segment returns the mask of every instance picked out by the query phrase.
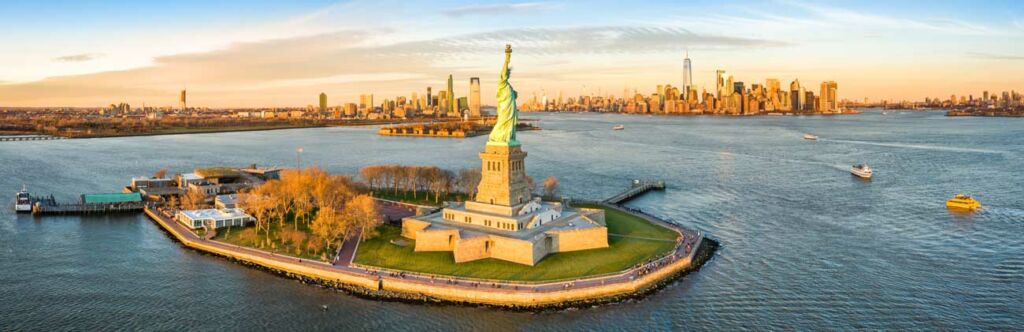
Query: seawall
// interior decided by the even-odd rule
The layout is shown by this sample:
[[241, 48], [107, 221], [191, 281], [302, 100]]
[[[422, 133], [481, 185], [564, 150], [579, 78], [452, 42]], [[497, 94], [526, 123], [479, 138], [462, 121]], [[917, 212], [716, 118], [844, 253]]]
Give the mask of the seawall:
[[680, 258], [658, 268], [629, 280], [583, 287], [571, 287], [560, 290], [530, 290], [515, 288], [474, 287], [471, 281], [460, 281], [456, 286], [439, 281], [434, 285], [398, 277], [374, 275], [358, 268], [335, 266], [326, 263], [303, 260], [288, 256], [272, 255], [250, 248], [235, 247], [224, 243], [202, 239], [172, 220], [166, 218], [147, 208], [144, 213], [170, 235], [187, 247], [203, 252], [225, 257], [243, 264], [257, 267], [304, 282], [346, 291], [355, 295], [372, 298], [423, 303], [446, 303], [493, 306], [503, 308], [529, 310], [588, 306], [642, 296], [654, 291], [690, 271], [696, 270], [711, 257], [718, 244], [714, 241], [701, 236], [689, 256]]

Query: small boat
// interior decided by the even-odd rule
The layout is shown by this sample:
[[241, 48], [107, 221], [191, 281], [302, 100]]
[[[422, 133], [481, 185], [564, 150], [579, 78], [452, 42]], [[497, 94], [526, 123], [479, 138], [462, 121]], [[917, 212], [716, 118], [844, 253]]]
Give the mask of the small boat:
[[872, 177], [873, 173], [871, 169], [868, 165], [864, 164], [860, 164], [851, 166], [851, 174], [852, 174], [861, 178], [868, 179]]
[[19, 213], [23, 213], [32, 212], [32, 202], [31, 195], [24, 186], [22, 190], [17, 192], [16, 195], [15, 211]]
[[803, 138], [806, 140], [818, 140], [818, 136], [810, 134], [804, 134]]
[[956, 194], [954, 198], [950, 199], [945, 203], [948, 209], [960, 210], [973, 211], [981, 208], [980, 202], [970, 196], [965, 195], [961, 194]]
[[622, 124], [618, 125], [617, 125], [612, 128], [614, 130], [622, 130], [624, 129], [624, 125], [620, 125]]

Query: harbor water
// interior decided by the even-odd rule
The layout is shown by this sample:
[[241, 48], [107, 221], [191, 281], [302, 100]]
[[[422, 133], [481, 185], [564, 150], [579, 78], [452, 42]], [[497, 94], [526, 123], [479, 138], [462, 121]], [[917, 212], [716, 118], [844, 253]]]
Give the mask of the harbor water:
[[[0, 330], [416, 330], [635, 330], [838, 329], [1015, 330], [1024, 323], [1024, 119], [946, 117], [940, 112], [867, 112], [859, 115], [820, 117], [659, 117], [594, 114], [523, 114], [544, 129], [517, 135], [528, 155], [525, 169], [534, 178], [558, 177], [563, 196], [604, 199], [628, 187], [632, 178], [666, 180], [667, 190], [648, 193], [627, 204], [702, 231], [722, 243], [718, 253], [704, 268], [643, 299], [599, 307], [545, 312], [512, 312], [488, 308], [384, 302], [311, 286], [181, 247], [141, 214], [36, 217], [12, 213], [13, 194], [25, 184], [34, 193], [55, 195], [58, 200], [72, 201], [81, 193], [118, 192], [133, 176], [148, 175], [164, 167], [172, 173], [209, 165], [319, 166], [333, 172], [356, 173], [361, 166], [376, 164], [434, 165], [451, 169], [477, 167], [486, 136], [463, 139], [377, 136], [375, 127], [298, 129], [269, 131], [0, 143], [0, 184], [5, 204], [0, 213]], [[985, 207], [974, 214], [952, 213], [944, 207], [945, 200], [960, 192], [976, 196]], [[850, 165], [866, 163], [876, 172], [870, 182], [849, 175]], [[805, 132], [820, 136], [816, 142], [802, 139]]]

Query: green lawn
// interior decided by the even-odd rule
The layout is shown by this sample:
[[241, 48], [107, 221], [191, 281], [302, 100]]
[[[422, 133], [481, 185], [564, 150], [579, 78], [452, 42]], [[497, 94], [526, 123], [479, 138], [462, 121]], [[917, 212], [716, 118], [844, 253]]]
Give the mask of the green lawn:
[[455, 264], [452, 252], [413, 252], [414, 240], [406, 248], [393, 244], [390, 240], [401, 239], [399, 227], [381, 226], [380, 236], [361, 242], [354, 262], [360, 264], [400, 270], [474, 278], [525, 281], [559, 280], [603, 274], [624, 270], [636, 264], [661, 255], [673, 249], [677, 233], [633, 216], [613, 210], [606, 210], [606, 219], [610, 233], [668, 240], [662, 241], [609, 236], [609, 248], [551, 254], [532, 267], [494, 259], [489, 259]]
[[436, 202], [433, 193], [417, 192], [414, 197], [413, 192], [409, 191], [399, 191], [396, 193], [390, 190], [373, 190], [373, 197], [414, 204], [432, 206], [441, 206], [446, 201], [465, 201], [468, 195], [461, 193], [449, 193], [446, 195], [441, 195]]

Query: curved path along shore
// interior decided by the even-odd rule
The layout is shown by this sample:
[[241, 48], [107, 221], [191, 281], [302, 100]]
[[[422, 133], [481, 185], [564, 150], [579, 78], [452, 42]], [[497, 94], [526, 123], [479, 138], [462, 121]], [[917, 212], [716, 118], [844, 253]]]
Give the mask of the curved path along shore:
[[[257, 249], [233, 245], [201, 237], [174, 220], [170, 211], [148, 206], [144, 213], [187, 247], [227, 257], [287, 274], [312, 279], [327, 286], [346, 288], [357, 287], [366, 295], [390, 298], [442, 301], [523, 308], [565, 306], [570, 303], [602, 302], [607, 299], [641, 293], [676, 275], [693, 267], [693, 259], [704, 239], [703, 234], [673, 225], [644, 214], [633, 214], [678, 232], [680, 236], [674, 251], [660, 258], [618, 273], [572, 280], [536, 283], [475, 280], [455, 277], [427, 275], [409, 272], [384, 270], [351, 263], [358, 246], [357, 240], [344, 244], [334, 264], [275, 254]], [[605, 205], [628, 213], [632, 212], [617, 206]]]

